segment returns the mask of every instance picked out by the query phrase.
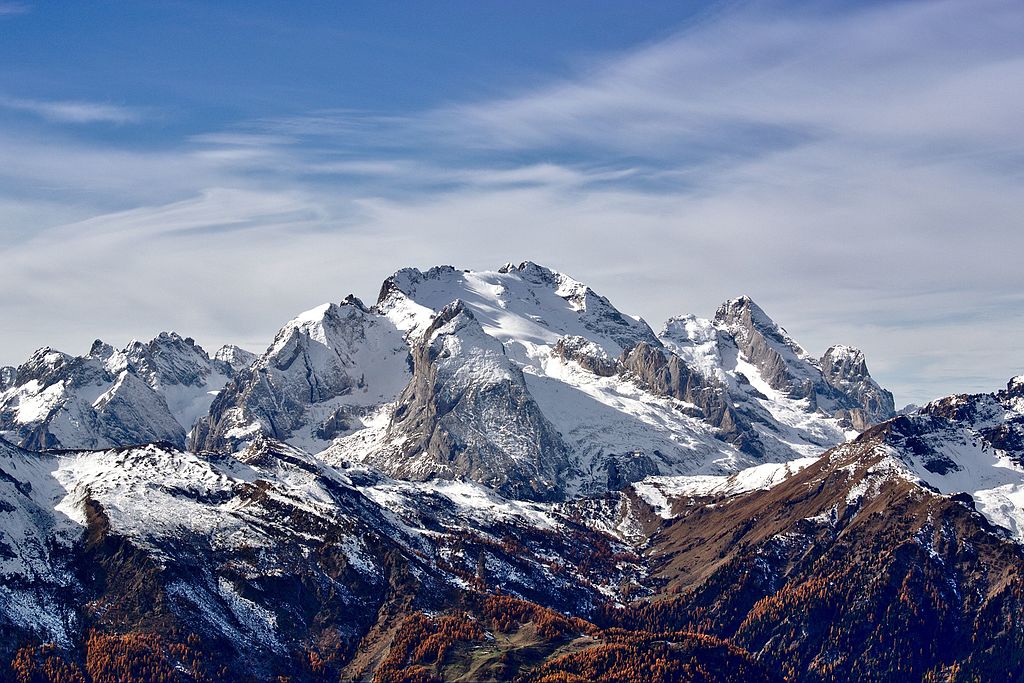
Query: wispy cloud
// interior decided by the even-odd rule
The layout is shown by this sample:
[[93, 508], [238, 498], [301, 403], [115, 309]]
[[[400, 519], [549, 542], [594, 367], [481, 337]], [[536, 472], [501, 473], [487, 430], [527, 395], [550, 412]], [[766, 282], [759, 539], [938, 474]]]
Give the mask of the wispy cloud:
[[28, 5], [23, 3], [9, 2], [0, 2], [0, 17], [16, 15], [20, 15], [28, 13], [32, 8]]
[[58, 101], [5, 97], [0, 97], [0, 107], [29, 113], [51, 122], [79, 124], [102, 123], [122, 124], [137, 123], [143, 119], [142, 112], [137, 109], [104, 103], [76, 101]]

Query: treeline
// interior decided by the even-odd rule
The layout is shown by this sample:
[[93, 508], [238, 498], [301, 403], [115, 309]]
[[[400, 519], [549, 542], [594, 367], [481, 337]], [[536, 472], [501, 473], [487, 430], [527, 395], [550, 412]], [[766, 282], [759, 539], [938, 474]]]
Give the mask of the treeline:
[[667, 681], [686, 683], [770, 683], [783, 681], [751, 658], [749, 654], [719, 639], [690, 633], [656, 634], [614, 630], [601, 633], [602, 642], [579, 651], [559, 656], [544, 663], [519, 679], [524, 683], [619, 683], [623, 681], [634, 683], [660, 683]]
[[171, 683], [190, 682], [215, 683], [229, 680], [229, 671], [222, 665], [215, 665], [200, 647], [201, 641], [198, 635], [192, 633], [180, 642], [168, 642], [159, 635], [150, 633], [102, 634], [91, 631], [85, 641], [84, 668], [74, 661], [68, 659], [52, 644], [24, 646], [17, 651], [10, 665], [16, 683]]

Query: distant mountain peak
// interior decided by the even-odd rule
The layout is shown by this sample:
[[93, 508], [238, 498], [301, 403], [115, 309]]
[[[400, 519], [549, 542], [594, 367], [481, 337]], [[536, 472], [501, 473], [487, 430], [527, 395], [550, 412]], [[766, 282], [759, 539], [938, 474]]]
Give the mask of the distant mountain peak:
[[747, 294], [725, 301], [717, 310], [714, 319], [716, 323], [727, 327], [731, 330], [743, 334], [755, 330], [766, 337], [790, 347], [800, 355], [807, 355], [802, 347], [793, 340], [782, 326], [772, 318]]
[[0, 396], [0, 432], [19, 445], [31, 448], [97, 448], [137, 444], [159, 439], [184, 446], [186, 432], [197, 418], [208, 411], [213, 395], [223, 387], [233, 370], [229, 364], [212, 359], [190, 338], [171, 332], [163, 332], [150, 341], [131, 340], [120, 352], [99, 339], [93, 343], [87, 355], [77, 357], [46, 347], [35, 352], [12, 376]]
[[255, 354], [236, 345], [228, 344], [219, 348], [214, 354], [213, 358], [218, 361], [225, 363], [236, 371], [240, 370], [249, 366], [259, 357]]
[[95, 358], [104, 361], [108, 360], [116, 351], [113, 346], [98, 339], [96, 339], [91, 346], [87, 355], [92, 358]]

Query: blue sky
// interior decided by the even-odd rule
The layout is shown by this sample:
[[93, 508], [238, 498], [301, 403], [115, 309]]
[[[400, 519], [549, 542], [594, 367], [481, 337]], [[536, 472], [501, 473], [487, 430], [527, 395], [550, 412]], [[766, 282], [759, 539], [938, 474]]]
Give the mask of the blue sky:
[[1024, 103], [1024, 5], [999, 0], [880, 3], [461, 2], [393, 3], [2, 2], [0, 6], [0, 222], [9, 292], [1, 301], [0, 362], [16, 364], [42, 344], [81, 354], [97, 336], [118, 344], [171, 328], [212, 347], [231, 341], [259, 351], [293, 313], [351, 292], [372, 300], [381, 280], [400, 266], [494, 268], [507, 261], [534, 260], [571, 273], [657, 328], [668, 315], [689, 312], [709, 316], [723, 299], [748, 292], [814, 354], [839, 341], [864, 347], [875, 375], [904, 401], [920, 401], [954, 391], [992, 390], [1024, 369], [1021, 275], [1024, 149], [1019, 132]]

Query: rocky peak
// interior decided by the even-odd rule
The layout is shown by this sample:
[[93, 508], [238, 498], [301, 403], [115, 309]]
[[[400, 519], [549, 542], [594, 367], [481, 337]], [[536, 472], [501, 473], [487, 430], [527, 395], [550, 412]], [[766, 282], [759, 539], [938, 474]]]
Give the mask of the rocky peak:
[[17, 372], [16, 368], [9, 366], [0, 367], [0, 391], [4, 391], [14, 385]]
[[235, 372], [239, 371], [248, 367], [257, 359], [257, 355], [235, 345], [225, 345], [216, 351], [213, 357], [215, 360], [226, 364]]
[[405, 268], [397, 271], [383, 282], [377, 298], [377, 307], [386, 307], [397, 297], [414, 296], [417, 285], [425, 281], [442, 279], [440, 278], [457, 272], [453, 266], [447, 265], [433, 267], [424, 272], [416, 268]]
[[330, 444], [331, 440], [363, 426], [361, 420], [366, 412], [395, 398], [408, 381], [408, 348], [400, 332], [387, 317], [350, 296], [340, 303], [326, 303], [299, 314], [280, 329], [264, 354], [237, 371], [235, 377], [213, 403], [208, 414], [193, 430], [189, 442], [192, 448], [213, 451], [235, 451], [262, 434], [316, 451]]
[[44, 385], [58, 380], [75, 365], [75, 357], [50, 347], [43, 347], [34, 352], [32, 356], [24, 363], [18, 367], [16, 375], [16, 384], [23, 384], [35, 380]]
[[816, 385], [825, 385], [820, 371], [798, 344], [758, 306], [746, 295], [724, 302], [715, 313], [715, 324], [731, 336], [748, 361], [757, 368], [763, 379], [770, 387], [792, 398], [810, 398], [815, 408], [817, 396]]
[[116, 352], [113, 346], [98, 339], [96, 339], [91, 346], [88, 354], [88, 357], [96, 359], [106, 363]]
[[6, 432], [11, 440], [26, 448], [100, 448], [136, 444], [160, 440], [183, 446], [186, 432], [200, 415], [206, 414], [215, 393], [222, 388], [231, 372], [229, 366], [218, 367], [193, 340], [173, 333], [163, 333], [149, 342], [132, 341], [121, 352], [97, 339], [86, 356], [76, 357], [49, 348], [41, 349], [20, 367], [0, 402], [0, 431]]
[[510, 263], [499, 268], [498, 272], [503, 274], [516, 273], [526, 280], [539, 284], [557, 285], [563, 279], [568, 278], [563, 274], [531, 261], [527, 260], [522, 262], [516, 267]]
[[820, 364], [823, 372], [827, 378], [849, 381], [860, 381], [870, 377], [863, 352], [858, 348], [842, 345], [834, 345], [827, 350], [821, 360]]
[[747, 336], [756, 332], [775, 342], [789, 346], [800, 355], [804, 354], [803, 349], [759, 306], [747, 294], [727, 301], [717, 309], [714, 320], [720, 325], [725, 327], [738, 336]]
[[133, 340], [124, 351], [128, 366], [141, 378], [155, 388], [174, 385], [192, 386], [197, 387], [203, 385], [211, 371], [211, 360], [207, 353], [190, 337], [184, 338], [173, 332], [161, 332], [158, 336], [146, 343]]
[[365, 305], [361, 299], [350, 293], [342, 300], [341, 305], [344, 306], [354, 306], [364, 313], [369, 313], [370, 309]]
[[827, 350], [820, 363], [821, 369], [827, 383], [842, 395], [854, 401], [856, 405], [854, 409], [863, 411], [861, 415], [851, 414], [851, 420], [858, 429], [863, 429], [863, 425], [877, 423], [893, 417], [896, 413], [894, 399], [891, 393], [880, 386], [870, 375], [863, 352], [853, 347], [841, 345], [836, 345]]
[[468, 325], [472, 325], [474, 334], [484, 334], [472, 312], [461, 299], [457, 299], [441, 309], [435, 316], [433, 321], [426, 331], [424, 336], [427, 341], [435, 338], [440, 334], [454, 334]]

